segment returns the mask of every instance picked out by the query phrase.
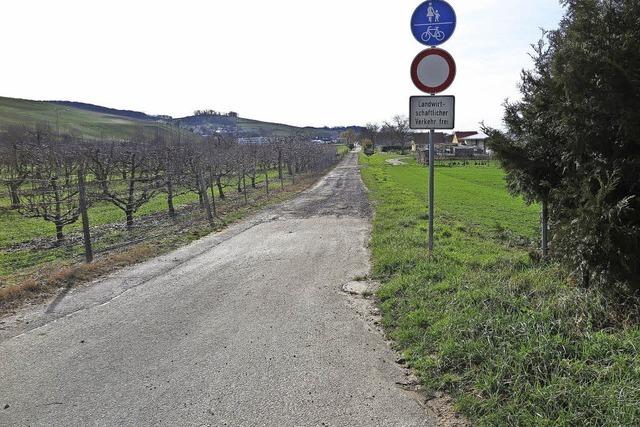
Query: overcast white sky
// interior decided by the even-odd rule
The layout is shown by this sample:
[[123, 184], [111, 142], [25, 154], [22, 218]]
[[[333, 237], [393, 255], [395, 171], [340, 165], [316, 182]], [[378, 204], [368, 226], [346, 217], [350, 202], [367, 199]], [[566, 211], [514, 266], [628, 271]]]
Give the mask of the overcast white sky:
[[[408, 114], [408, 96], [421, 94], [412, 84], [408, 70], [413, 57], [424, 48], [411, 35], [409, 20], [419, 0], [101, 0], [22, 0], [1, 2], [0, 11], [0, 39], [2, 43], [0, 96], [48, 100], [72, 100], [156, 114], [189, 115], [196, 109], [234, 110], [244, 117], [301, 125], [342, 125], [384, 121], [396, 114]], [[459, 71], [455, 82], [444, 94], [457, 95], [457, 129], [475, 129], [480, 121], [500, 126], [503, 99], [516, 97], [520, 69], [529, 66], [530, 45], [540, 37], [540, 27], [554, 29], [563, 13], [557, 0], [450, 0], [458, 15], [458, 27], [452, 38], [442, 46], [455, 57]]]

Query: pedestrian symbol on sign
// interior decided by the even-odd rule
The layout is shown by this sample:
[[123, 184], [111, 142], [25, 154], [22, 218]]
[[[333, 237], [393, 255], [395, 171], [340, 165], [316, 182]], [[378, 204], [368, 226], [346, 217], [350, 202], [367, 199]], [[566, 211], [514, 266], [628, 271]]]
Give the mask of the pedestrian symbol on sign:
[[440, 14], [438, 10], [434, 9], [433, 4], [431, 1], [429, 4], [427, 15], [428, 19], [430, 23], [433, 22], [434, 17], [437, 24], [440, 20]]
[[411, 27], [414, 37], [421, 43], [430, 46], [437, 46], [447, 41], [451, 36], [455, 30], [457, 20], [454, 10], [446, 1], [440, 0], [430, 0], [422, 3], [414, 12], [411, 22]]

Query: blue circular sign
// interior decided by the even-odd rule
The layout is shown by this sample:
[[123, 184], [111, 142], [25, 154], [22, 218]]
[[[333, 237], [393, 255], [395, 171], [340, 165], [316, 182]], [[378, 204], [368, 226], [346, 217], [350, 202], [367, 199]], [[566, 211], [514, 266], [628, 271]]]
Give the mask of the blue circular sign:
[[443, 44], [451, 37], [455, 30], [457, 21], [455, 12], [451, 5], [445, 1], [441, 0], [427, 0], [418, 6], [413, 15], [411, 21], [411, 29], [414, 36], [420, 43], [429, 46], [437, 46]]

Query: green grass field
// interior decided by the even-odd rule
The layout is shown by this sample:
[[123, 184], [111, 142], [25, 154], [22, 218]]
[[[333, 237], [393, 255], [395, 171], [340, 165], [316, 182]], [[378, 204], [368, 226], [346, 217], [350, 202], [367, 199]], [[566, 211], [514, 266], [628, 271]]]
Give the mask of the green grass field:
[[130, 137], [137, 129], [142, 128], [148, 133], [155, 132], [159, 125], [154, 122], [133, 120], [128, 118], [103, 114], [65, 106], [42, 102], [0, 97], [0, 129], [12, 126], [23, 126], [34, 127], [40, 124], [47, 124], [53, 129], [59, 128], [61, 133], [69, 133], [74, 132], [89, 138], [113, 137], [118, 138]]
[[361, 160], [363, 177], [376, 209], [371, 244], [374, 265], [372, 274], [384, 284], [377, 294], [387, 331], [420, 377], [427, 392], [444, 391], [454, 396], [457, 408], [477, 425], [575, 426], [640, 425], [640, 330], [637, 310], [621, 307], [594, 290], [582, 290], [573, 286], [566, 271], [559, 264], [537, 264], [529, 254], [535, 251], [539, 213], [537, 206], [530, 206], [506, 193], [503, 173], [495, 166], [442, 167], [436, 168], [436, 251], [431, 259], [427, 253], [427, 170], [408, 157], [404, 166], [391, 166], [384, 161], [398, 156], [376, 155], [369, 157], [362, 155]]
[[338, 155], [345, 155], [350, 151], [347, 145], [337, 145], [336, 147]]

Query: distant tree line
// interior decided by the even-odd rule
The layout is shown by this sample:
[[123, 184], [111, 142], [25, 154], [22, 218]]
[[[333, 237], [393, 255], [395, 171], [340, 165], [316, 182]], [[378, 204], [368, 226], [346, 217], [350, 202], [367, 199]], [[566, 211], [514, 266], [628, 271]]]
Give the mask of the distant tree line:
[[412, 135], [409, 126], [408, 117], [397, 115], [392, 120], [384, 122], [380, 125], [373, 123], [369, 123], [365, 127], [359, 128], [359, 132], [349, 129], [340, 134], [340, 140], [352, 150], [357, 142], [362, 147], [365, 154], [370, 155], [374, 154], [376, 147], [382, 147], [386, 150], [392, 151], [396, 150], [403, 154], [410, 149], [410, 145], [412, 140]]
[[545, 33], [543, 38], [535, 47], [533, 69], [522, 73], [521, 86], [522, 100], [506, 103], [504, 119], [506, 131], [484, 128], [490, 136], [489, 144], [507, 172], [509, 187], [513, 193], [522, 195], [530, 202], [539, 201], [542, 206], [542, 238], [544, 255], [564, 261], [572, 267], [579, 282], [584, 286], [596, 284], [615, 290], [640, 290], [640, 2], [636, 0], [563, 0], [566, 12], [558, 30]]
[[238, 113], [233, 111], [226, 113], [222, 113], [214, 110], [208, 109], [210, 110], [195, 110], [193, 114], [195, 116], [219, 116], [236, 118], [238, 117]]
[[[133, 227], [135, 214], [154, 197], [164, 194], [168, 215], [175, 216], [174, 198], [187, 192], [196, 192], [201, 207], [212, 226], [217, 215], [217, 200], [226, 198], [229, 190], [241, 193], [247, 203], [247, 186], [257, 188], [258, 178], [263, 177], [264, 190], [268, 195], [276, 185], [284, 186], [285, 176], [295, 181], [298, 174], [322, 171], [337, 161], [336, 147], [313, 143], [304, 135], [270, 139], [266, 144], [241, 144], [232, 136], [216, 136], [204, 138], [177, 130], [172, 132], [159, 129], [155, 136], [142, 132], [126, 140], [107, 139], [101, 140], [89, 140], [77, 135], [58, 135], [45, 126], [36, 128], [14, 127], [0, 132], [0, 184], [6, 186], [11, 202], [11, 207], [27, 217], [39, 218], [54, 224], [58, 241], [65, 240], [64, 228], [82, 218], [89, 206], [97, 202], [109, 202], [121, 211], [128, 230]], [[88, 223], [84, 230], [88, 238]], [[273, 183], [271, 174], [277, 177]]]

